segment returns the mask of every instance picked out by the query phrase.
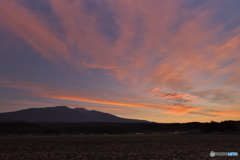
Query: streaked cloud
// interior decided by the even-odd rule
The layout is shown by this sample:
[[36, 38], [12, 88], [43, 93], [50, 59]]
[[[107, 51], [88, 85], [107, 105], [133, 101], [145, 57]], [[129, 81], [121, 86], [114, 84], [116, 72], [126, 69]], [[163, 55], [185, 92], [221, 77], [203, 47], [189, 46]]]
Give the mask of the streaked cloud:
[[170, 106], [165, 106], [166, 111], [164, 113], [170, 114], [173, 115], [181, 115], [186, 114], [192, 112], [201, 111], [205, 109], [201, 108], [197, 108], [193, 107], [180, 104], [174, 104]]
[[196, 97], [189, 94], [185, 94], [171, 93], [159, 93], [155, 96], [163, 97], [164, 98], [168, 98], [166, 99], [171, 100], [183, 102], [189, 102], [196, 101], [197, 99]]
[[228, 88], [217, 88], [219, 89], [214, 89], [201, 91], [195, 92], [194, 95], [196, 95], [200, 97], [206, 101], [208, 101], [212, 103], [227, 104], [233, 104], [231, 105], [239, 104], [240, 102], [239, 96], [240, 92], [239, 90], [231, 90], [230, 92]]
[[37, 16], [33, 14], [27, 9], [19, 3], [21, 1], [2, 1], [0, 4], [1, 26], [2, 26], [8, 30], [9, 30], [27, 42], [35, 49], [45, 57], [50, 60], [55, 62], [59, 61], [63, 58], [64, 59], [66, 55], [65, 56], [66, 51], [66, 47], [62, 41], [54, 34], [54, 30], [49, 29], [45, 21], [41, 19], [40, 22]]
[[145, 92], [152, 93], [156, 93], [160, 91], [162, 89], [157, 88], [153, 88], [153, 89], [146, 90]]
[[[148, 115], [159, 115], [167, 119], [163, 114], [178, 116], [177, 120], [181, 121], [188, 116], [194, 115], [200, 120], [207, 117], [211, 120], [210, 115], [217, 117], [225, 113], [229, 116], [233, 115], [231, 107], [238, 107], [233, 110], [239, 110], [240, 80], [240, 74], [239, 70], [240, 56], [239, 52], [240, 48], [240, 12], [238, 0], [207, 1], [175, 0], [164, 1], [154, 0], [147, 1], [141, 0], [126, 0], [116, 1], [94, 0], [73, 0], [69, 1], [49, 0], [35, 1], [15, 0], [11, 1], [3, 0], [0, 4], [0, 72], [1, 76], [0, 85], [1, 89], [0, 93], [6, 99], [12, 99], [16, 102], [28, 103], [57, 104], [64, 102], [69, 103], [73, 106], [79, 104], [83, 106], [87, 103], [93, 107], [99, 104], [102, 109], [106, 106], [118, 109], [133, 109], [141, 111], [135, 114], [139, 116]], [[222, 108], [217, 112], [213, 112], [215, 108]], [[4, 106], [9, 103], [5, 102], [0, 105]], [[47, 101], [51, 98], [51, 103]]]
[[167, 100], [171, 100], [181, 102], [188, 102], [201, 101], [201, 99], [196, 97], [196, 96], [190, 94], [176, 93], [165, 93], [160, 91], [164, 91], [164, 89], [154, 88], [152, 89], [147, 90], [144, 92], [153, 94], [157, 97], [166, 98]]
[[[25, 95], [32, 97], [38, 97], [51, 99], [60, 100], [74, 101], [81, 102], [86, 102], [88, 103], [99, 104], [117, 106], [127, 107], [132, 108], [136, 108], [151, 109], [167, 111], [168, 112], [162, 112], [169, 114], [169, 113], [173, 113], [177, 115], [180, 115], [188, 113], [194, 111], [203, 110], [202, 108], [192, 107], [179, 104], [169, 105], [168, 106], [156, 104], [148, 103], [127, 102], [121, 101], [112, 100], [109, 98], [106, 99], [105, 97], [99, 96], [92, 94], [86, 94], [86, 92], [81, 93], [81, 92], [71, 89], [66, 89], [68, 88], [49, 86], [48, 85], [30, 84], [25, 83], [19, 84], [15, 84], [7, 82], [6, 82], [4, 86], [7, 87], [19, 89], [29, 90], [29, 93], [25, 92], [24, 96]], [[37, 101], [36, 104], [40, 104]], [[25, 102], [23, 101], [23, 103], [27, 103]]]
[[225, 111], [215, 111], [211, 113], [214, 114], [222, 116], [238, 116], [238, 118], [240, 114], [240, 110], [229, 110]]

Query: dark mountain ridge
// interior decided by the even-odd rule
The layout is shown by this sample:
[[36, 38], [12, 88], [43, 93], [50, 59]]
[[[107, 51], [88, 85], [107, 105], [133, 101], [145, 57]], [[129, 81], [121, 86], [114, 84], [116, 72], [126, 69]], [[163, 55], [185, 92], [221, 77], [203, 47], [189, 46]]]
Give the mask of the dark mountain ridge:
[[240, 121], [228, 121], [218, 122], [202, 123], [198, 122], [182, 123], [161, 123], [149, 122], [144, 120], [140, 120], [121, 118], [114, 115], [93, 110], [89, 110], [82, 108], [78, 108], [72, 109], [65, 106], [58, 106], [54, 107], [38, 108], [33, 108], [12, 112], [0, 113], [0, 135], [23, 134], [31, 134], [35, 135], [42, 134], [40, 135], [51, 134], [132, 134], [136, 133], [141, 134], [181, 134], [216, 133], [233, 133], [240, 134]]
[[0, 113], [0, 121], [3, 122], [25, 122], [36, 123], [40, 122], [57, 123], [70, 123], [91, 122], [105, 122], [124, 123], [148, 123], [148, 121], [143, 120], [129, 119], [118, 117], [114, 115], [93, 110], [89, 110], [82, 108], [77, 108], [73, 109], [69, 108], [66, 106], [57, 106], [55, 107], [37, 108], [33, 108], [21, 110], [13, 112]]

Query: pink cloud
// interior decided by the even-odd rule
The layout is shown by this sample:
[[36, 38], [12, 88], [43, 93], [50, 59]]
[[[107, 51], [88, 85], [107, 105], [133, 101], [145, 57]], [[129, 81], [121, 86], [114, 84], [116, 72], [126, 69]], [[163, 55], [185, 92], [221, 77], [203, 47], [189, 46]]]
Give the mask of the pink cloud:
[[[96, 104], [100, 104], [118, 106], [122, 106], [131, 108], [154, 109], [166, 111], [162, 113], [181, 115], [189, 113], [193, 111], [199, 111], [203, 108], [199, 108], [182, 105], [178, 104], [179, 105], [162, 105], [147, 103], [143, 103], [129, 102], [112, 100], [111, 98], [105, 98], [98, 95], [90, 94], [91, 95], [86, 94], [86, 92], [82, 93], [79, 91], [72, 90], [65, 88], [56, 87], [52, 86], [35, 84], [34, 83], [18, 84], [12, 84], [8, 82], [8, 83], [9, 84], [5, 83], [5, 87], [17, 88], [22, 89], [28, 89], [34, 91], [34, 93], [30, 92], [31, 93], [25, 93], [22, 95], [26, 95], [32, 97], [39, 97], [53, 99], [58, 100], [62, 100], [75, 101], [92, 103]], [[28, 103], [33, 103], [31, 102], [25, 102]]]
[[240, 110], [228, 110], [226, 111], [213, 111], [211, 114], [223, 116], [239, 116], [240, 114]]
[[[179, 115], [201, 110], [201, 109], [183, 105], [170, 105], [168, 100], [180, 102], [189, 102], [193, 103], [199, 101], [199, 97], [209, 102], [213, 106], [218, 106], [224, 103], [234, 104], [239, 102], [238, 97], [239, 94], [238, 89], [240, 80], [239, 69], [239, 62], [240, 39], [239, 35], [240, 27], [224, 32], [224, 28], [230, 24], [231, 20], [227, 20], [225, 24], [218, 25], [211, 22], [216, 18], [214, 16], [218, 6], [214, 8], [208, 8], [209, 2], [193, 10], [183, 7], [183, 1], [152, 1], [152, 3], [143, 0], [135, 1], [124, 0], [118, 1], [105, 1], [111, 9], [115, 22], [119, 28], [119, 35], [113, 43], [100, 34], [98, 30], [98, 18], [96, 13], [90, 14], [86, 9], [84, 2], [76, 0], [68, 1], [50, 0], [54, 14], [59, 18], [60, 23], [66, 32], [59, 36], [45, 20], [34, 14], [18, 1], [3, 1], [0, 5], [0, 13], [1, 25], [7, 28], [13, 33], [28, 43], [45, 58], [52, 62], [59, 64], [63, 62], [77, 70], [78, 74], [82, 74], [82, 69], [98, 69], [103, 70], [106, 78], [112, 77], [125, 87], [136, 91], [147, 86], [154, 86], [155, 88], [147, 90], [148, 93], [152, 93], [165, 100], [159, 104], [147, 103], [131, 103], [132, 99], [117, 100], [111, 97], [107, 98], [100, 94], [68, 89], [29, 83], [2, 83], [5, 87], [25, 89], [35, 91], [35, 96], [50, 98], [60, 100], [67, 100], [128, 107], [159, 109], [168, 113], [179, 114]], [[177, 93], [160, 92], [159, 86], [169, 88]], [[222, 86], [226, 86], [227, 89], [221, 90]], [[43, 91], [47, 92], [43, 94], [38, 94]], [[232, 18], [238, 17], [234, 14]], [[61, 93], [64, 89], [65, 93]]]
[[190, 94], [186, 94], [170, 93], [160, 93], [156, 94], [156, 96], [163, 97], [163, 98], [167, 98], [169, 100], [173, 100], [183, 102], [192, 102], [197, 100], [198, 99], [194, 96]]
[[11, 1], [5, 1], [0, 3], [0, 11], [1, 25], [3, 25], [6, 27], [18, 36], [27, 42], [40, 53], [46, 58], [51, 61], [57, 62], [61, 59], [67, 58], [66, 57], [67, 49], [63, 42], [56, 37], [58, 36], [54, 34], [54, 31], [50, 30], [47, 26], [45, 21], [41, 19], [41, 20], [36, 16], [29, 11], [23, 6], [16, 1], [15, 2]]
[[[20, 37], [25, 40], [49, 60], [57, 62], [64, 61], [76, 68], [97, 68], [111, 71], [106, 74], [114, 77], [123, 84], [144, 86], [145, 84], [162, 85], [178, 91], [186, 91], [194, 88], [194, 84], [197, 83], [201, 85], [203, 80], [212, 84], [212, 81], [197, 77], [195, 73], [210, 74], [214, 79], [223, 74], [233, 71], [232, 75], [229, 80], [229, 83], [238, 83], [238, 71], [219, 67], [221, 63], [237, 56], [239, 36], [237, 35], [229, 39], [222, 39], [220, 45], [219, 42], [218, 34], [225, 26], [217, 26], [214, 28], [206, 29], [209, 25], [209, 19], [213, 18], [214, 11], [205, 8], [204, 12], [199, 8], [195, 10], [190, 10], [186, 8], [180, 8], [183, 2], [173, 1], [154, 1], [150, 3], [146, 1], [139, 1], [137, 4], [133, 1], [112, 1], [108, 3], [112, 10], [115, 18], [114, 20], [120, 29], [119, 36], [114, 44], [110, 44], [97, 30], [97, 14], [90, 14], [87, 12], [83, 1], [63, 1], [51, 0], [51, 7], [60, 20], [62, 25], [67, 32], [63, 34], [64, 40], [60, 40], [58, 35], [52, 30], [44, 20], [33, 14], [21, 4], [7, 1], [1, 4], [1, 12], [4, 17], [1, 17], [3, 24]], [[177, 32], [173, 32], [168, 29], [176, 25], [176, 20], [191, 15], [189, 19], [185, 19]], [[142, 36], [138, 46], [133, 42], [138, 36]], [[136, 25], [135, 21], [142, 16], [140, 23]], [[152, 63], [155, 59], [159, 59], [159, 62]], [[231, 32], [236, 32], [240, 29], [237, 28]], [[15, 12], [11, 12], [13, 8]], [[183, 17], [178, 16], [183, 14]]]
[[167, 98], [167, 100], [171, 100], [181, 102], [191, 102], [200, 101], [200, 99], [195, 96], [190, 94], [176, 93], [165, 93], [159, 92], [165, 89], [154, 88], [152, 89], [147, 90], [144, 92], [149, 93], [153, 93], [156, 97]]
[[162, 109], [167, 111], [163, 112], [164, 113], [173, 115], [177, 116], [185, 114], [192, 112], [195, 112], [204, 110], [204, 108], [199, 108], [193, 107], [186, 105], [178, 104], [174, 104], [172, 105], [164, 106]]
[[152, 93], [156, 93], [160, 91], [162, 89], [157, 88], [153, 88], [153, 89], [146, 90], [145, 92]]

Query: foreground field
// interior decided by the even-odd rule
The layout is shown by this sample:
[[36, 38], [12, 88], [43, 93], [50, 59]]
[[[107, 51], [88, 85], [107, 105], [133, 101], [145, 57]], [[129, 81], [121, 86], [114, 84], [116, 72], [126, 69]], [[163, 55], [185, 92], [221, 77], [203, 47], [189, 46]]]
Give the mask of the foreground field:
[[209, 155], [210, 151], [221, 152], [236, 152], [240, 153], [240, 135], [88, 135], [86, 136], [27, 136], [5, 137], [0, 137], [0, 160], [77, 160], [92, 159], [96, 160], [100, 159], [104, 160], [111, 159], [145, 159], [143, 160], [152, 159], [167, 159], [172, 160], [174, 159], [185, 160], [222, 159], [232, 159], [230, 160], [240, 159], [240, 157], [217, 157], [211, 158]]

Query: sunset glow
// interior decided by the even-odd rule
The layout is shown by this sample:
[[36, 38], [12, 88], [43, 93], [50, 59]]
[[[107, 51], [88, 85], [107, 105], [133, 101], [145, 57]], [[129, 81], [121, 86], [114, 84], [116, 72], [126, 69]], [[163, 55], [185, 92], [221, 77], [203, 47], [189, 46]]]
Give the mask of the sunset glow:
[[78, 107], [110, 113], [120, 117], [146, 120], [165, 123], [176, 122], [190, 122], [197, 121], [202, 122], [230, 120], [240, 120], [240, 0], [234, 0], [108, 0], [41, 0], [37, 1], [27, 0], [0, 0], [0, 9], [0, 112], [16, 111], [21, 109], [63, 105], [73, 108]]

